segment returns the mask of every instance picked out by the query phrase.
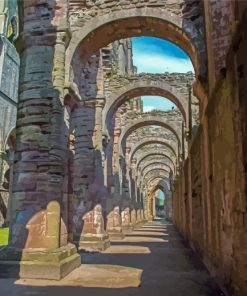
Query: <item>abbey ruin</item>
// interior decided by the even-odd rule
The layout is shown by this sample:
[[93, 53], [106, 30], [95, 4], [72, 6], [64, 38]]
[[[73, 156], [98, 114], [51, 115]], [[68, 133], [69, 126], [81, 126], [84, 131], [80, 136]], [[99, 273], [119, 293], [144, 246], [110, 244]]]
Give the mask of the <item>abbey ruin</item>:
[[[215, 281], [226, 295], [239, 296], [247, 295], [247, 183], [246, 173], [247, 153], [246, 53], [247, 45], [247, 1], [235, 0], [11, 0], [1, 0], [0, 5], [0, 226], [10, 228], [8, 245], [0, 248], [0, 271], [17, 268], [19, 279], [61, 280], [83, 265], [84, 255], [90, 253], [104, 254], [114, 243], [121, 244], [136, 231], [155, 225], [157, 189], [165, 193], [165, 216], [199, 257]], [[151, 36], [170, 41], [179, 47], [189, 56], [195, 72], [140, 73], [134, 64], [132, 37]], [[153, 95], [169, 99], [176, 107], [170, 110], [144, 112], [142, 97]], [[220, 294], [199, 294], [204, 295], [224, 295]]]

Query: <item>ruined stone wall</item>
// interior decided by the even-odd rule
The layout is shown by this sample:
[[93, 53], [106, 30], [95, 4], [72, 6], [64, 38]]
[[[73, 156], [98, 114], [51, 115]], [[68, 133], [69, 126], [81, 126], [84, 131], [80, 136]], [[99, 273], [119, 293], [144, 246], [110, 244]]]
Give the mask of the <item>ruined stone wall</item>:
[[16, 123], [17, 106], [18, 98], [19, 69], [20, 59], [16, 49], [13, 43], [19, 35], [19, 18], [17, 0], [13, 0], [9, 1], [2, 1], [0, 5], [0, 31], [1, 35], [0, 40], [0, 116], [0, 195], [1, 193], [0, 202], [0, 227], [7, 219], [6, 211], [8, 206], [9, 188], [10, 175], [12, 175], [12, 157], [13, 147], [9, 147], [10, 136], [15, 129]]
[[165, 138], [168, 140], [172, 141], [176, 141], [176, 138], [174, 134], [168, 130], [164, 129], [165, 128], [158, 127], [146, 126], [148, 127], [143, 127], [138, 129], [132, 133], [129, 137], [136, 137], [137, 139], [137, 141], [139, 141], [144, 138], [149, 137], [154, 137], [158, 134], [159, 134], [161, 138]]
[[[199, 132], [191, 148], [190, 153], [193, 157], [191, 160], [191, 174], [192, 178], [191, 183], [191, 194], [192, 200], [191, 204], [192, 208], [192, 220], [191, 222], [192, 226], [193, 240], [196, 248], [198, 252], [202, 252], [204, 245], [204, 227], [203, 223], [204, 221], [203, 217], [204, 213], [203, 213], [202, 190], [202, 165], [201, 144], [201, 136]], [[182, 180], [184, 186], [185, 181], [182, 176]], [[186, 213], [187, 215], [190, 213]]]
[[190, 147], [188, 163], [183, 167], [187, 172], [188, 186], [186, 191], [189, 195], [187, 200], [191, 200], [192, 220], [192, 230], [184, 229], [183, 222], [190, 214], [188, 209], [183, 213], [182, 208], [187, 209], [183, 194], [184, 181], [181, 177], [175, 187], [174, 197], [175, 205], [175, 221], [179, 228], [191, 241], [192, 246], [199, 251], [206, 265], [220, 283], [230, 295], [238, 296], [247, 294], [246, 278], [247, 274], [246, 263], [246, 180], [246, 114], [246, 87], [246, 40], [246, 20], [247, 6], [245, 1], [205, 1], [206, 5], [211, 9], [211, 13], [207, 14], [206, 21], [212, 25], [212, 35], [209, 34], [207, 40], [214, 52], [209, 63], [210, 75], [214, 76], [216, 80], [209, 79], [210, 93], [207, 97], [201, 93], [204, 103], [208, 101], [205, 113], [202, 117], [199, 132]]
[[[132, 44], [130, 39], [117, 41], [103, 48], [96, 54], [92, 56], [83, 68], [79, 78], [80, 95], [83, 102], [79, 104], [72, 112], [71, 130], [75, 136], [74, 157], [72, 175], [72, 183], [74, 198], [72, 207], [74, 212], [72, 221], [75, 221], [75, 232], [79, 232], [81, 227], [82, 217], [95, 203], [100, 202], [108, 197], [112, 193], [111, 186], [111, 181], [107, 175], [111, 175], [113, 169], [109, 163], [109, 156], [112, 152], [111, 143], [108, 143], [108, 139], [104, 139], [102, 132], [102, 110], [107, 99], [105, 96], [105, 88], [107, 87], [109, 79], [113, 74], [132, 75], [134, 71], [132, 59]], [[139, 99], [137, 98], [132, 104], [128, 104], [129, 111], [135, 108]], [[106, 182], [108, 186], [105, 186]]]
[[[160, 74], [142, 73], [133, 75], [129, 77], [128, 76], [118, 75], [112, 75], [111, 79], [109, 81], [109, 85], [106, 89], [106, 93], [110, 98], [110, 93], [113, 92], [117, 92], [117, 90], [129, 84], [130, 83], [134, 83], [140, 81], [152, 81], [154, 80], [158, 82], [167, 82], [171, 87], [175, 87], [182, 95], [184, 95], [185, 99], [188, 99], [188, 85], [192, 85], [195, 79], [195, 75], [191, 72], [185, 73], [171, 73], [167, 72], [165, 73]], [[196, 97], [194, 100], [197, 101]]]
[[[184, 108], [187, 115], [188, 109], [189, 91], [188, 87], [192, 85], [195, 79], [193, 72], [189, 72], [185, 74], [181, 73], [175, 73], [153, 74], [145, 73], [137, 74], [130, 76], [112, 75], [109, 79], [105, 85], [105, 90], [106, 98], [112, 98], [116, 94], [122, 89], [126, 91], [129, 85], [133, 85], [133, 88], [137, 89], [141, 87], [143, 88], [146, 82], [146, 87], [150, 86], [151, 87], [153, 86], [157, 88], [156, 95], [162, 95], [163, 82], [168, 86], [167, 92], [172, 91], [174, 95], [179, 94], [178, 100], [182, 100], [180, 103]], [[199, 113], [198, 104], [198, 100], [192, 94], [192, 108], [195, 114], [196, 111]], [[154, 96], [155, 94], [155, 90], [150, 90]], [[129, 96], [134, 96], [131, 92]], [[165, 91], [163, 91], [163, 95], [165, 96]], [[160, 86], [161, 90], [159, 88]]]
[[[58, 249], [67, 245], [70, 228], [67, 215], [71, 189], [69, 185], [70, 147], [74, 156], [73, 178], [72, 183], [77, 201], [74, 223], [87, 211], [85, 232], [90, 235], [104, 232], [101, 207], [92, 210], [92, 203], [105, 201], [109, 193], [104, 182], [104, 157], [108, 158], [102, 142], [102, 116], [104, 104], [112, 91], [137, 80], [154, 81], [158, 76], [144, 74], [135, 76], [131, 62], [129, 41], [120, 41], [107, 48], [107, 42], [113, 42], [112, 37], [125, 38], [129, 34], [163, 36], [188, 50], [193, 61], [198, 48], [201, 65], [195, 64], [197, 75], [197, 83], [204, 87], [198, 95], [202, 106], [199, 131], [191, 141], [188, 148], [188, 158], [183, 164], [174, 191], [174, 221], [184, 235], [190, 239], [193, 247], [200, 253], [208, 267], [226, 286], [230, 295], [239, 296], [247, 294], [246, 279], [246, 249], [246, 187], [247, 140], [246, 103], [246, 18], [247, 10], [245, 1], [235, 1], [235, 9], [230, 5], [234, 1], [173, 1], [169, 0], [131, 1], [105, 1], [52, 0], [45, 2], [23, 1], [24, 13], [23, 31], [20, 39], [21, 67], [17, 130], [17, 142], [15, 160], [13, 188], [13, 199], [19, 202], [12, 204], [11, 244], [18, 248]], [[136, 112], [121, 116], [134, 108], [138, 100], [125, 104], [113, 119], [114, 132], [107, 148], [113, 147], [113, 158], [109, 175], [116, 179], [111, 183], [114, 194], [118, 191], [117, 184], [128, 191], [123, 172], [119, 169], [119, 137], [126, 124], [142, 117], [147, 119], [149, 115]], [[188, 75], [172, 74], [159, 75], [160, 80], [168, 82], [175, 88], [182, 86], [182, 94], [188, 99], [188, 84], [192, 84], [192, 73]], [[64, 87], [75, 92], [83, 100], [71, 109], [64, 106]], [[208, 84], [206, 78], [207, 66], [205, 53], [203, 7], [211, 13], [205, 13], [206, 19], [209, 68]], [[74, 46], [81, 41], [79, 32], [89, 33], [84, 51], [77, 51], [71, 65]], [[169, 178], [167, 174], [158, 169], [149, 173], [148, 178]], [[111, 21], [110, 16], [121, 16], [112, 28], [105, 29], [104, 22]], [[128, 33], [122, 24], [132, 13], [135, 17], [129, 22]], [[92, 28], [101, 25], [103, 35], [91, 34]], [[141, 137], [136, 132], [128, 140], [134, 144]], [[111, 77], [111, 70], [122, 72], [121, 78]], [[192, 111], [195, 125], [198, 105], [196, 101]], [[15, 37], [15, 29], [13, 25], [8, 36], [12, 42]], [[115, 49], [121, 50], [124, 58], [110, 52]], [[90, 228], [95, 217], [100, 219], [95, 228]], [[160, 145], [151, 152], [158, 155]], [[154, 17], [141, 18], [147, 12]], [[141, 150], [140, 156], [148, 150], [149, 146]], [[195, 47], [190, 42], [185, 33], [191, 37]], [[151, 156], [149, 162], [161, 158]], [[125, 191], [119, 190], [119, 195], [124, 197]], [[229, 29], [233, 15], [233, 30]], [[164, 113], [156, 112], [157, 116], [164, 117]], [[172, 31], [172, 24], [177, 24], [176, 30]], [[149, 189], [143, 184], [144, 193]], [[72, 145], [68, 140], [74, 137]], [[80, 235], [80, 228], [74, 231]], [[221, 76], [214, 75], [220, 70]], [[169, 117], [170, 122], [177, 120]], [[143, 198], [147, 202], [148, 194]], [[112, 157], [110, 148], [108, 156]], [[215, 84], [211, 77], [216, 78]]]
[[[205, 50], [203, 1], [176, 0], [174, 1], [167, 0], [147, 1], [143, 1], [135, 3], [123, 1], [102, 1], [98, 2], [86, 1], [75, 1], [71, 0], [69, 3], [69, 19], [71, 28], [73, 33], [71, 41], [68, 51], [68, 65], [65, 67], [70, 67], [70, 61], [72, 60], [73, 73], [77, 73], [77, 61], [83, 61], [83, 57], [88, 58], [89, 55], [117, 39], [122, 39], [134, 36], [151, 35], [158, 37], [167, 39], [177, 44], [190, 54], [198, 73], [204, 80], [207, 71], [206, 66], [206, 54]], [[164, 33], [166, 25], [170, 23], [185, 31], [192, 41], [192, 42], [184, 35], [180, 38], [175, 34], [181, 34], [178, 32], [173, 32], [168, 27], [167, 37]], [[83, 52], [75, 52], [76, 48], [82, 45], [78, 44], [82, 38], [88, 39], [87, 46], [83, 48]], [[126, 26], [124, 19], [125, 14], [130, 19], [128, 23], [128, 30], [123, 29], [121, 25]], [[151, 23], [144, 27], [141, 20], [137, 19], [139, 16]], [[108, 25], [111, 20], [117, 23], [113, 31]], [[150, 34], [150, 30], [154, 25], [158, 29], [152, 29]], [[195, 48], [198, 54], [198, 59], [195, 55]], [[96, 32], [91, 34], [90, 29]], [[103, 30], [103, 34], [99, 33]]]
[[236, 29], [233, 18], [233, 13], [234, 1], [215, 1], [211, 0], [209, 1], [205, 1], [205, 23], [207, 34], [206, 41], [207, 45], [209, 74], [208, 79], [210, 91], [212, 91], [219, 76], [226, 71], [226, 60], [225, 58], [229, 49], [231, 41], [231, 35]]

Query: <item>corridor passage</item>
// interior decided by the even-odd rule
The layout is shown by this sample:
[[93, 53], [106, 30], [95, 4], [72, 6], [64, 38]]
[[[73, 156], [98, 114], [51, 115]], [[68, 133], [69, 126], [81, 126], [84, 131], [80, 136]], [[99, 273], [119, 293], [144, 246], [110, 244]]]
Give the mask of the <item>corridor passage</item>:
[[86, 253], [82, 253], [82, 265], [60, 281], [12, 279], [0, 279], [1, 295], [69, 295], [97, 296], [101, 295], [116, 296], [134, 295], [139, 296], [160, 296], [219, 296], [224, 294], [219, 290], [200, 260], [184, 241], [171, 223], [156, 219], [156, 220], [136, 229], [125, 236], [124, 240], [118, 241], [112, 241], [111, 247], [104, 252]]

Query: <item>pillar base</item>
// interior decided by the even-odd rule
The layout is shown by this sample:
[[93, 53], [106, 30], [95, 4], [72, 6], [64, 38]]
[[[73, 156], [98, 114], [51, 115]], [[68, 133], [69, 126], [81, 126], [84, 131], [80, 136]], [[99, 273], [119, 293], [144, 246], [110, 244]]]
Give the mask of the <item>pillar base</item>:
[[81, 265], [81, 258], [77, 251], [75, 246], [71, 244], [67, 244], [69, 245], [56, 249], [31, 249], [17, 250], [12, 247], [7, 247], [3, 249], [0, 253], [0, 272], [4, 271], [9, 276], [16, 276], [16, 274], [19, 278], [30, 279], [37, 279], [60, 280]]
[[125, 236], [122, 230], [122, 228], [113, 228], [108, 230], [107, 231], [107, 232], [110, 238], [111, 241], [111, 239], [114, 240], [123, 240]]
[[135, 223], [135, 228], [140, 228], [147, 222], [143, 220], [141, 221], [139, 221]]
[[127, 225], [122, 226], [122, 229], [123, 233], [129, 233], [133, 231], [134, 230], [134, 226], [131, 224]]
[[92, 251], [103, 251], [110, 247], [110, 240], [108, 235], [107, 234], [101, 235], [94, 235], [90, 234], [92, 235], [83, 235], [80, 240], [79, 245], [79, 249], [91, 252]]

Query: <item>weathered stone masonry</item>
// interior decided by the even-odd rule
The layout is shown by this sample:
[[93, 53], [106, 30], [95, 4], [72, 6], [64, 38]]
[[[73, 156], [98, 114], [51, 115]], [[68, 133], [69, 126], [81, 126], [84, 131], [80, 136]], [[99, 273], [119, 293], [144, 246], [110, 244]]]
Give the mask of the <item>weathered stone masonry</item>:
[[[122, 239], [126, 230], [130, 230], [145, 219], [153, 219], [155, 212], [154, 200], [157, 188], [163, 190], [167, 196], [167, 215], [202, 258], [209, 270], [229, 295], [242, 296], [247, 294], [246, 245], [246, 35], [247, 5], [245, 1], [197, 1], [186, 0], [122, 1], [34, 0], [20, 1], [19, 6], [14, 0], [0, 3], [1, 16], [0, 20], [2, 45], [0, 55], [1, 70], [0, 85], [0, 184], [1, 190], [9, 188], [10, 194], [8, 217], [3, 218], [10, 223], [10, 237], [9, 246], [0, 251], [0, 264], [5, 266], [9, 261], [20, 268], [20, 277], [60, 279], [81, 264], [77, 249], [101, 250], [108, 247], [111, 237]], [[180, 46], [190, 57], [195, 69], [195, 75], [189, 73], [137, 74], [133, 64], [131, 38], [135, 36], [152, 36], [166, 39]], [[140, 95], [164, 95], [177, 103], [177, 109], [167, 113], [157, 112], [150, 114], [143, 113]], [[19, 57], [20, 63], [19, 88], [17, 97], [17, 86]], [[11, 62], [12, 78], [5, 79]], [[8, 179], [6, 160], [11, 169]], [[148, 140], [157, 137], [157, 142]], [[11, 81], [14, 87], [7, 87]], [[15, 125], [15, 111], [18, 119]]]

